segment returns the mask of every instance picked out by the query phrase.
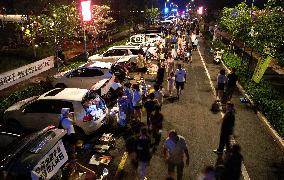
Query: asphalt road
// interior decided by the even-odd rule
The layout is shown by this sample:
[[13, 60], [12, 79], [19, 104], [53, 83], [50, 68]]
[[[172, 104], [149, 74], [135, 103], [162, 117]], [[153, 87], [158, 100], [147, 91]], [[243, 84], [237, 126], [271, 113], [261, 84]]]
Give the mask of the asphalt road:
[[[162, 112], [165, 116], [164, 129], [162, 141], [150, 163], [148, 171], [147, 178], [151, 180], [166, 179], [167, 175], [167, 167], [162, 155], [162, 143], [167, 136], [167, 132], [171, 129], [176, 129], [179, 134], [185, 137], [188, 146], [190, 157], [190, 165], [184, 169], [184, 180], [195, 180], [204, 168], [209, 165], [215, 166], [217, 156], [211, 151], [217, 148], [219, 141], [219, 136], [221, 113], [215, 114], [211, 113], [210, 108], [212, 103], [215, 99], [210, 83], [211, 80], [214, 87], [216, 83], [216, 77], [222, 66], [213, 64], [210, 56], [206, 53], [203, 41], [201, 41], [199, 50], [208, 70], [208, 76], [207, 74], [198, 51], [193, 51], [193, 63], [191, 66], [187, 64], [182, 64], [188, 72], [188, 79], [183, 93], [180, 99], [172, 102], [166, 100], [162, 108]], [[239, 143], [242, 148], [242, 152], [244, 159], [244, 165], [246, 170], [242, 173], [246, 176], [242, 179], [263, 180], [274, 180], [284, 179], [284, 153], [263, 126], [251, 108], [238, 102], [241, 94], [236, 92], [232, 100], [235, 103], [237, 112], [236, 117], [235, 140]], [[130, 157], [129, 155], [123, 170], [125, 175], [121, 179], [131, 180], [138, 179], [136, 169], [130, 164]], [[208, 78], [209, 74], [210, 82]]]

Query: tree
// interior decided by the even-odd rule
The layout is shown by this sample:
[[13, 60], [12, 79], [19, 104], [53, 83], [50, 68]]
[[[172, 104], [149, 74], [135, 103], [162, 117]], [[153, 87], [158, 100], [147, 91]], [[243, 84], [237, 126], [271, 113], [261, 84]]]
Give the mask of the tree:
[[92, 13], [93, 13], [93, 17], [91, 22], [87, 24], [83, 24], [80, 18], [79, 11], [75, 3], [68, 5], [53, 5], [49, 6], [45, 14], [42, 14], [38, 16], [33, 15], [28, 17], [24, 23], [23, 22], [24, 26], [22, 28], [24, 36], [28, 43], [35, 47], [35, 42], [43, 43], [54, 49], [56, 55], [59, 50], [62, 50], [62, 46], [66, 41], [75, 39], [73, 37], [82, 37], [83, 33], [83, 29], [94, 35], [96, 35], [107, 29], [108, 25], [112, 23], [113, 19], [109, 15], [110, 8], [104, 5], [102, 6], [94, 5]]
[[105, 5], [100, 6], [98, 5], [94, 5], [92, 11], [92, 20], [90, 23], [86, 24], [86, 30], [93, 35], [97, 35], [107, 30], [110, 25], [115, 22], [113, 18], [109, 15], [110, 13], [110, 7]]
[[247, 39], [252, 26], [251, 9], [244, 3], [242, 3], [237, 6], [233, 8], [229, 8], [225, 7], [222, 12], [222, 15], [220, 21], [221, 25], [223, 28], [231, 33], [232, 33], [233, 38], [232, 39], [232, 44], [235, 39], [236, 38], [244, 40]]
[[160, 10], [157, 8], [149, 8], [145, 9], [145, 17], [148, 22], [153, 22], [153, 20], [158, 19], [161, 14]]

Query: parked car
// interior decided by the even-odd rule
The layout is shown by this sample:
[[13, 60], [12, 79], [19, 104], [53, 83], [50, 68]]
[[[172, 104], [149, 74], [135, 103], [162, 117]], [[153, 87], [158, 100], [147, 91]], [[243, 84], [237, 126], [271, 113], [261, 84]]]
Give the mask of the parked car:
[[127, 45], [131, 45], [136, 46], [145, 45], [146, 41], [146, 38], [144, 34], [137, 34], [132, 36], [131, 36], [128, 43], [127, 44]]
[[[53, 126], [48, 127], [44, 129], [28, 135], [22, 135], [12, 136], [13, 133], [0, 134], [1, 138], [1, 144], [0, 167], [0, 179], [26, 179], [62, 179], [62, 175], [61, 171], [63, 166], [67, 162], [68, 158], [65, 148], [62, 141], [63, 136], [66, 134], [66, 131], [62, 129], [58, 129]], [[9, 143], [6, 147], [3, 147], [2, 140], [8, 137], [15, 139]]]
[[165, 20], [160, 22], [161, 25], [166, 26], [174, 23], [173, 22], [172, 20]]
[[139, 46], [130, 46], [124, 45], [126, 46], [114, 46], [110, 48], [102, 54], [97, 54], [89, 57], [88, 60], [90, 62], [95, 61], [112, 62], [112, 63], [119, 59], [120, 58], [127, 55], [127, 56], [131, 56], [133, 59], [137, 58], [139, 50]]
[[4, 153], [5, 152], [9, 149], [9, 145], [10, 145], [24, 133], [22, 132], [18, 132], [11, 130], [8, 128], [2, 125], [0, 125], [0, 137], [1, 141], [0, 146], [0, 154]]
[[88, 63], [87, 63], [83, 65], [76, 69], [75, 69], [55, 75], [54, 78], [52, 82], [53, 86], [57, 88], [67, 88], [65, 87], [72, 88], [79, 88], [88, 89], [101, 80], [107, 79], [111, 78], [113, 74], [111, 71], [111, 67], [112, 63], [108, 62], [103, 62], [96, 61]]
[[159, 34], [157, 33], [149, 33], [145, 34], [140, 34], [134, 35], [130, 37], [130, 41], [126, 44], [131, 45], [139, 45], [146, 46], [150, 45], [151, 46], [155, 46], [155, 43], [159, 41], [163, 41], [163, 40]]
[[[74, 112], [75, 132], [81, 135], [87, 134], [88, 135], [94, 132], [99, 128], [106, 122], [106, 118], [108, 111], [104, 100], [93, 91], [91, 90], [75, 88], [56, 88], [40, 96], [35, 96], [18, 102], [7, 109], [4, 113], [3, 117], [5, 124], [9, 127], [17, 129], [24, 129], [39, 130], [49, 125], [55, 125], [57, 128], [59, 124], [59, 117], [62, 108], [70, 108], [70, 112]], [[90, 100], [95, 97], [100, 98], [100, 103], [98, 107], [93, 107], [93, 101]], [[89, 99], [91, 104], [85, 105]]]

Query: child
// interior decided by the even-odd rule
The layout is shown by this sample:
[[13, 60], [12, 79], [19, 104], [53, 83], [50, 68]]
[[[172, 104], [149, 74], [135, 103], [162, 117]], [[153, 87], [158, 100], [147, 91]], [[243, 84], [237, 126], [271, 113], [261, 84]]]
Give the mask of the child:
[[163, 95], [162, 90], [159, 84], [155, 84], [154, 87], [154, 91], [155, 97], [158, 101], [161, 108], [162, 107], [163, 101]]
[[170, 96], [172, 96], [172, 94], [174, 87], [175, 79], [173, 71], [172, 73], [171, 71], [170, 75], [167, 80], [168, 82], [168, 91]]

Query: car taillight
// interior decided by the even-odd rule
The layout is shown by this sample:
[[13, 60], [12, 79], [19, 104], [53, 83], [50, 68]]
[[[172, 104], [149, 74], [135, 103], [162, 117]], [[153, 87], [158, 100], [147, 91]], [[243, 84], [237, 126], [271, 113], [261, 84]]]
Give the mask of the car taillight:
[[90, 114], [87, 115], [83, 117], [83, 122], [93, 121], [91, 120], [93, 120], [93, 116]]

